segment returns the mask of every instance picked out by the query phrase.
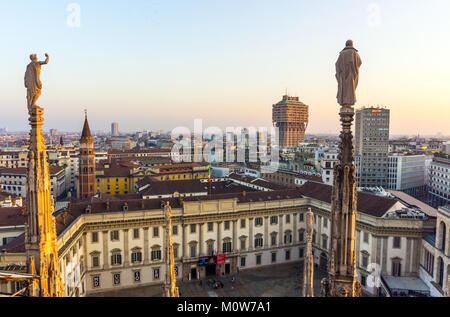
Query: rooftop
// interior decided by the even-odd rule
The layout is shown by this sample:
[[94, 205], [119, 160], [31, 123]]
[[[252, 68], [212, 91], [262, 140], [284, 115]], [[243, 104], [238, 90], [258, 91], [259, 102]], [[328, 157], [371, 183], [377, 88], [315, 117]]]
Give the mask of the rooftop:
[[[358, 212], [362, 212], [376, 217], [381, 217], [386, 214], [387, 211], [397, 203], [397, 199], [382, 197], [366, 193], [358, 192], [357, 199], [357, 208]], [[304, 196], [316, 199], [331, 204], [332, 186], [321, 183], [307, 182], [303, 186], [299, 187], [299, 190]]]

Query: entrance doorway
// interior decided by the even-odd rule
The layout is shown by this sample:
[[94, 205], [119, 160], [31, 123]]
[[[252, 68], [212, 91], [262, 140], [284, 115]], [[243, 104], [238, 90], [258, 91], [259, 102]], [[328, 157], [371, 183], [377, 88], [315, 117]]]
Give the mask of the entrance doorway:
[[322, 252], [320, 258], [320, 268], [326, 271], [327, 270], [328, 262], [328, 258], [326, 253]]
[[215, 276], [216, 274], [216, 264], [214, 263], [212, 264], [208, 264], [207, 263], [205, 272], [206, 276]]
[[225, 265], [225, 274], [228, 274], [226, 275], [230, 274], [230, 265], [231, 264], [227, 263]]
[[191, 280], [197, 280], [197, 272], [196, 268], [191, 268]]

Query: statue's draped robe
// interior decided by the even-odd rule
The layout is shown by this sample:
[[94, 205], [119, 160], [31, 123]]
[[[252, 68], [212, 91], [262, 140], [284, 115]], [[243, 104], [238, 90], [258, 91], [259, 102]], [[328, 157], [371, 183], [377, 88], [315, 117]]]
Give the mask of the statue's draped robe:
[[27, 93], [28, 107], [33, 106], [37, 99], [40, 95], [42, 86], [41, 82], [39, 78], [40, 68], [41, 66], [39, 62], [30, 62], [27, 66], [25, 75], [24, 80], [25, 87], [27, 88]]
[[358, 52], [355, 48], [351, 47], [347, 47], [341, 52], [336, 65], [336, 76], [338, 83], [338, 89], [337, 100], [340, 105], [354, 105], [356, 102], [356, 96], [355, 92], [358, 84], [359, 74], [359, 69], [362, 63]]

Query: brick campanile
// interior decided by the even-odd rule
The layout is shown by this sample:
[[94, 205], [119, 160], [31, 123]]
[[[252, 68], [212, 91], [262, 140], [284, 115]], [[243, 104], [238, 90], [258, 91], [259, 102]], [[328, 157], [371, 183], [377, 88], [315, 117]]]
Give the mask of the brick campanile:
[[85, 120], [81, 137], [80, 142], [79, 167], [79, 187], [78, 196], [81, 198], [86, 198], [91, 197], [95, 195], [95, 158], [93, 140], [90, 130], [87, 118], [87, 113], [85, 114]]

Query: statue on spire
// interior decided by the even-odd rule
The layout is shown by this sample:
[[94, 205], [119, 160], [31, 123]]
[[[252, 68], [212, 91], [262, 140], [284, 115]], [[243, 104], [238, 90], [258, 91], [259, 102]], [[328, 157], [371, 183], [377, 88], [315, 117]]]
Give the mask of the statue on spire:
[[49, 57], [47, 53], [45, 53], [46, 59], [45, 61], [38, 61], [35, 53], [30, 55], [31, 62], [27, 66], [24, 78], [24, 83], [27, 90], [27, 101], [28, 111], [30, 112], [33, 107], [37, 106], [36, 103], [41, 94], [42, 84], [40, 77], [41, 66], [49, 63]]

